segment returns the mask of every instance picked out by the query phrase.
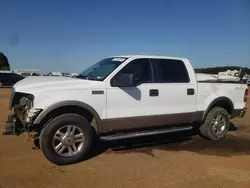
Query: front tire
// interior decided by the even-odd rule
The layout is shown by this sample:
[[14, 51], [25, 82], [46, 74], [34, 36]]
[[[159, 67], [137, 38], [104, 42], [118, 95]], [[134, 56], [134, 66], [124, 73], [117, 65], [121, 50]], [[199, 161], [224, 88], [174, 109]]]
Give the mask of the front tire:
[[58, 165], [66, 165], [76, 163], [82, 161], [89, 151], [92, 145], [93, 141], [93, 131], [90, 125], [86, 119], [79, 115], [75, 114], [64, 114], [57, 117], [50, 121], [42, 131], [40, 137], [40, 145], [43, 153], [46, 158], [51, 162]]
[[213, 140], [216, 141], [224, 139], [229, 129], [230, 125], [230, 118], [228, 113], [224, 108], [218, 107], [214, 107], [208, 114], [206, 118], [204, 123], [200, 126], [199, 130], [200, 134], [201, 137], [209, 140]]

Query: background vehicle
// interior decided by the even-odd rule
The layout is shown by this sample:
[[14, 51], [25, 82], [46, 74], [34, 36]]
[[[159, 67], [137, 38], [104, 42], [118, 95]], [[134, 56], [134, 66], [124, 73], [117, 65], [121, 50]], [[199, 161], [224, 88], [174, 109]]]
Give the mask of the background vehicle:
[[24, 78], [24, 77], [14, 73], [0, 73], [0, 88], [6, 86], [12, 86], [16, 83]]
[[15, 113], [9, 117], [6, 127], [6, 134], [17, 133], [20, 127], [23, 131], [32, 130], [38, 132], [43, 153], [51, 162], [58, 164], [71, 164], [79, 161], [88, 154], [89, 150], [93, 145], [93, 139], [96, 135], [101, 139], [107, 141], [151, 135], [190, 130], [195, 130], [204, 138], [210, 140], [220, 140], [224, 138], [229, 129], [230, 118], [245, 116], [248, 89], [246, 84], [239, 83], [239, 78], [201, 74], [195, 74], [194, 70], [188, 59], [160, 56], [123, 56], [106, 58], [95, 64], [81, 73], [76, 78], [58, 77], [29, 77], [14, 85], [9, 109], [15, 108]]
[[249, 78], [246, 82], [247, 85], [250, 86], [250, 80]]

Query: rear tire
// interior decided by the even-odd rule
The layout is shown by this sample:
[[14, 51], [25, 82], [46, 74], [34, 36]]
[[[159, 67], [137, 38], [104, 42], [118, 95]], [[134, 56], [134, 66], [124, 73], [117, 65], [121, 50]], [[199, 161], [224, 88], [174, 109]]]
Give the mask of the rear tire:
[[205, 139], [217, 141], [224, 139], [229, 129], [230, 125], [230, 118], [228, 113], [224, 108], [218, 107], [214, 107], [208, 114], [206, 118], [204, 123], [199, 127], [200, 136]]
[[87, 156], [90, 149], [93, 143], [93, 132], [91, 126], [86, 119], [79, 115], [75, 114], [63, 114], [51, 120], [41, 132], [40, 139], [40, 145], [43, 153], [46, 158], [51, 162], [58, 165], [67, 165], [79, 162], [83, 160]]

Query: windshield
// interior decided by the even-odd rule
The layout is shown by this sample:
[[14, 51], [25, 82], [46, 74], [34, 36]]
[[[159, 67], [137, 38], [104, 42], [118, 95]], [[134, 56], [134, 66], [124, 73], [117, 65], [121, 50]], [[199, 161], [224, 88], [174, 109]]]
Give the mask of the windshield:
[[76, 77], [79, 78], [91, 80], [97, 80], [102, 81], [110, 74], [120, 65], [128, 58], [120, 57], [113, 57], [111, 58], [107, 58], [100, 61], [83, 71]]

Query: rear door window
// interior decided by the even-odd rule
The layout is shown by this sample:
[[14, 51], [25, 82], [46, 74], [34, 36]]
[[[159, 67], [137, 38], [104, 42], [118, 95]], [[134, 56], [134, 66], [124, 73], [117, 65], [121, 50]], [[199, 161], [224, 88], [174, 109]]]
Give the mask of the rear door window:
[[171, 59], [153, 59], [151, 60], [155, 68], [156, 74], [155, 82], [158, 83], [189, 83], [190, 81], [189, 75], [185, 65], [183, 61], [179, 60]]

